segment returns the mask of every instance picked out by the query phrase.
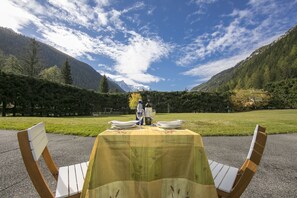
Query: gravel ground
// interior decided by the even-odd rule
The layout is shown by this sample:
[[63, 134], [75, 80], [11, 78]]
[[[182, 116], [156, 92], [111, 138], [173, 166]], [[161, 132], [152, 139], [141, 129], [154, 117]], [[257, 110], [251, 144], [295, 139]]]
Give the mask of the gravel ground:
[[[258, 197], [280, 197], [289, 198], [297, 197], [297, 161], [296, 157], [297, 149], [296, 143], [297, 141], [297, 134], [285, 134], [281, 135], [269, 135], [263, 158], [257, 172], [252, 181], [242, 196], [243, 198]], [[18, 144], [16, 135], [17, 131], [10, 131], [0, 130], [0, 198], [27, 197], [39, 197], [32, 184], [23, 163]], [[95, 138], [89, 137], [83, 137], [66, 135], [48, 134], [49, 144], [48, 146], [53, 158], [58, 166], [73, 164], [88, 160]], [[210, 159], [239, 168], [245, 159], [248, 152], [252, 136], [245, 137], [204, 137], [203, 141], [209, 159]], [[52, 189], [55, 189], [55, 182], [47, 170], [43, 161], [41, 161], [42, 170]]]

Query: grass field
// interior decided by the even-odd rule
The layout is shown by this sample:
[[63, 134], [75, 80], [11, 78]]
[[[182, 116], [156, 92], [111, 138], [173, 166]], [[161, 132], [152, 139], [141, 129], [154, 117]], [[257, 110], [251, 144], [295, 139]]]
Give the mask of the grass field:
[[[231, 135], [245, 135], [252, 134], [255, 126], [257, 123], [267, 128], [267, 132], [270, 134], [283, 133], [297, 133], [297, 110], [263, 110], [257, 111], [235, 113], [185, 113], [157, 114], [154, 121], [163, 121], [179, 119], [184, 120], [183, 128], [186, 128], [199, 133], [204, 136]], [[134, 115], [124, 115], [122, 116], [87, 117], [66, 117], [62, 118], [42, 117], [0, 117], [0, 129], [6, 129], [23, 130], [39, 122], [45, 122], [47, 132], [56, 133], [81, 135], [84, 136], [95, 136], [111, 126], [107, 123], [112, 120], [128, 121], [129, 120], [135, 119]]]

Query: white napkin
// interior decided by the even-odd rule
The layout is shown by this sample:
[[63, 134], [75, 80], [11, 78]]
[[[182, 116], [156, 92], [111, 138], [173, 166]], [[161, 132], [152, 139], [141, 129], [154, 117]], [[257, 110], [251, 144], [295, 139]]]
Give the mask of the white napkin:
[[134, 127], [138, 121], [134, 120], [130, 121], [118, 121], [114, 120], [109, 122], [110, 123], [112, 128], [121, 129], [125, 129]]

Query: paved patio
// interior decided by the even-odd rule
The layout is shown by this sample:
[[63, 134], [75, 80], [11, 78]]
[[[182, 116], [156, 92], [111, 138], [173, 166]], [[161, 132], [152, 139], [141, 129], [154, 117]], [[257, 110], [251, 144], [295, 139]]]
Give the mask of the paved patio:
[[[285, 134], [283, 135], [269, 135], [266, 147], [259, 169], [242, 197], [246, 198], [251, 197], [296, 197], [297, 193], [297, 145], [297, 134]], [[25, 197], [39, 197], [33, 186], [23, 163], [18, 144], [16, 135], [17, 131], [10, 131], [0, 130], [0, 198]], [[49, 149], [54, 159], [58, 166], [62, 166], [76, 163], [88, 160], [95, 138], [53, 134], [47, 134], [49, 139]], [[207, 137], [203, 138], [204, 144], [207, 154], [210, 159], [237, 167], [241, 165], [247, 155], [252, 136], [247, 137]], [[41, 165], [47, 180], [48, 180], [52, 189], [55, 189], [55, 182], [45, 167], [45, 165], [42, 160]]]

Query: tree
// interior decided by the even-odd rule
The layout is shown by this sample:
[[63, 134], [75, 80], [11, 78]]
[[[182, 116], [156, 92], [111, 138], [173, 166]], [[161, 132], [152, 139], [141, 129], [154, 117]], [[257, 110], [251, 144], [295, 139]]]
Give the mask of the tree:
[[9, 55], [6, 59], [4, 63], [4, 66], [2, 67], [2, 71], [7, 73], [20, 74], [19, 70], [20, 66], [19, 61], [15, 56], [11, 55]]
[[245, 90], [242, 89], [238, 90], [234, 90], [232, 95], [231, 96], [231, 101], [230, 101], [235, 110], [237, 111], [262, 108], [268, 105], [271, 97], [269, 93], [266, 91], [258, 89], [249, 89]]
[[2, 67], [3, 69], [5, 62], [5, 58], [6, 60], [5, 56], [1, 50], [0, 51], [0, 71], [2, 71]]
[[21, 74], [26, 75], [32, 77], [38, 77], [43, 68], [40, 63], [38, 55], [38, 47], [39, 47], [37, 42], [35, 39], [31, 39], [31, 41], [29, 49], [27, 52], [27, 54], [23, 57], [23, 61], [19, 68], [18, 69]]
[[141, 95], [139, 94], [141, 93], [131, 93], [130, 97], [129, 98], [129, 105], [130, 109], [135, 110], [137, 106], [139, 99], [142, 99]]
[[108, 86], [108, 82], [106, 76], [104, 75], [101, 79], [100, 81], [99, 92], [104, 93], [108, 93], [109, 89]]
[[68, 60], [67, 58], [64, 64], [61, 69], [62, 78], [63, 78], [65, 84], [67, 84], [71, 85], [73, 82], [71, 74], [71, 67], [68, 61]]
[[64, 81], [61, 71], [57, 66], [52, 66], [52, 67], [45, 69], [40, 73], [40, 77], [43, 79], [53, 82], [58, 83], [63, 83]]

